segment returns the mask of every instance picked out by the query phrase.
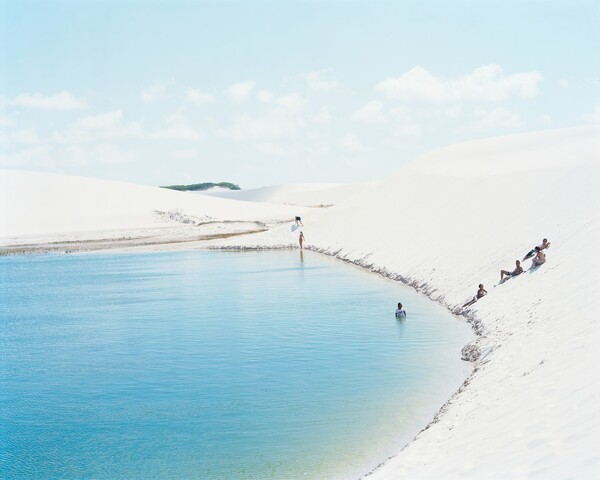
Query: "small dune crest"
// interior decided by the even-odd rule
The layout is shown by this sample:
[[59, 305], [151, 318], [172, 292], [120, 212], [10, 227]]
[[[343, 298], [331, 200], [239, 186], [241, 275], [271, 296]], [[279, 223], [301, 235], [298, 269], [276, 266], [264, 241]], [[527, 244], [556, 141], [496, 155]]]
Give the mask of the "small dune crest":
[[496, 176], [519, 172], [575, 167], [584, 164], [597, 163], [600, 158], [600, 126], [588, 126], [528, 133], [491, 138], [448, 146], [423, 155], [405, 167], [402, 172], [409, 171], [428, 175], [469, 178]]

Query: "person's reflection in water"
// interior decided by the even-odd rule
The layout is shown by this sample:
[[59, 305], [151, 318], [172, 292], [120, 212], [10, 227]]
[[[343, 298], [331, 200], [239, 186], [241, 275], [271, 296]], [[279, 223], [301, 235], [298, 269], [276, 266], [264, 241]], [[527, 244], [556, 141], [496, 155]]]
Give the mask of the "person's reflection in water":
[[302, 263], [304, 263], [304, 258], [303, 251], [301, 248], [300, 253], [300, 263], [304, 264]]

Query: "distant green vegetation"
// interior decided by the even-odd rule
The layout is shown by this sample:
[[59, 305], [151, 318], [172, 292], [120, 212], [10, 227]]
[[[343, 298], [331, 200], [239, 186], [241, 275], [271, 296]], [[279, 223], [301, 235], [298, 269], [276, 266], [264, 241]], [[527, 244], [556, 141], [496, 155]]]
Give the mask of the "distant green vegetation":
[[164, 186], [160, 187], [163, 188], [181, 191], [202, 191], [207, 190], [214, 187], [218, 187], [233, 190], [242, 190], [238, 185], [227, 182], [214, 183], [212, 182], [208, 182], [206, 183], [202, 183], [186, 185], [176, 185]]

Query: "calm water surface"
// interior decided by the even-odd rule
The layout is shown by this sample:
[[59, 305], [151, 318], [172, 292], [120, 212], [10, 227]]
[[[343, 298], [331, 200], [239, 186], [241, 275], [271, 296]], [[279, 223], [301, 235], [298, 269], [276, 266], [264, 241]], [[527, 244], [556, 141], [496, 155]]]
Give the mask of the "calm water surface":
[[[311, 252], [284, 251], [239, 253], [195, 252], [54, 256], [0, 257], [0, 477], [10, 479], [41, 478], [147, 479], [174, 478], [205, 479], [317, 479], [357, 477], [403, 446], [429, 419], [469, 373], [470, 365], [460, 361], [459, 349], [473, 337], [469, 328], [433, 302], [394, 282]], [[409, 318], [398, 322], [393, 315], [396, 302], [403, 301]]]

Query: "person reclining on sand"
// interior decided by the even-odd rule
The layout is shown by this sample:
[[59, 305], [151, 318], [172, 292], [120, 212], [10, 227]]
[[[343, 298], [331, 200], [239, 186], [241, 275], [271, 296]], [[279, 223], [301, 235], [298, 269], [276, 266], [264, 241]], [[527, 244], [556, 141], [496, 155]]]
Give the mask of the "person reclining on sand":
[[536, 254], [535, 256], [532, 260], [532, 267], [535, 267], [543, 264], [546, 260], [546, 256], [545, 254], [540, 247], [536, 247], [535, 250], [536, 250]]
[[403, 308], [402, 303], [398, 303], [397, 309], [395, 313], [396, 318], [401, 317], [406, 317], [406, 313], [404, 309]]
[[475, 297], [470, 301], [466, 303], [461, 307], [464, 308], [473, 304], [479, 299], [486, 295], [488, 293], [484, 288], [483, 284], [479, 284], [479, 288], [477, 292]]
[[504, 282], [505, 276], [508, 278], [519, 275], [519, 274], [523, 273], [523, 269], [520, 264], [520, 260], [516, 260], [516, 268], [512, 272], [505, 270], [501, 270], [501, 278], [500, 282]]
[[523, 261], [524, 261], [532, 257], [536, 254], [536, 248], [539, 248], [541, 251], [550, 247], [550, 242], [545, 238], [544, 238], [541, 244], [537, 247], [535, 247], [527, 253], [523, 259]]
[[300, 216], [295, 216], [295, 224], [298, 226], [304, 226], [303, 224]]

